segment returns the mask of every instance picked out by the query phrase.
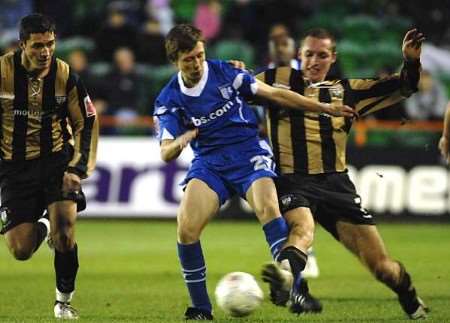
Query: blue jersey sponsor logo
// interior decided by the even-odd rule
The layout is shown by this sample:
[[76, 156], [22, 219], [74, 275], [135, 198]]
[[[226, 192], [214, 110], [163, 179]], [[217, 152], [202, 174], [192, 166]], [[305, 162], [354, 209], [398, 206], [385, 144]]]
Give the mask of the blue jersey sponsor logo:
[[218, 109], [210, 113], [206, 116], [202, 116], [198, 118], [192, 117], [191, 116], [192, 123], [193, 121], [194, 126], [201, 126], [199, 125], [205, 124], [218, 118], [221, 117], [231, 110], [233, 106], [233, 102], [231, 101], [230, 101], [225, 104], [225, 105]]

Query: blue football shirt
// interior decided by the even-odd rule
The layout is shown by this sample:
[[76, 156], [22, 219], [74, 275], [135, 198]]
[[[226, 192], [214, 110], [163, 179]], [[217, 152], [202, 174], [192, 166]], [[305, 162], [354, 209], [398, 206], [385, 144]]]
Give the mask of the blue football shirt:
[[199, 136], [191, 142], [191, 146], [196, 156], [222, 150], [239, 143], [253, 145], [258, 139], [258, 123], [254, 112], [243, 98], [253, 96], [257, 90], [257, 85], [253, 76], [244, 70], [235, 68], [225, 61], [215, 60], [205, 60], [204, 65], [204, 72], [202, 78], [196, 86], [191, 88], [186, 88], [180, 73], [176, 74], [162, 90], [156, 100], [154, 114], [157, 119], [159, 140], [174, 139], [189, 129], [194, 127], [199, 129]]

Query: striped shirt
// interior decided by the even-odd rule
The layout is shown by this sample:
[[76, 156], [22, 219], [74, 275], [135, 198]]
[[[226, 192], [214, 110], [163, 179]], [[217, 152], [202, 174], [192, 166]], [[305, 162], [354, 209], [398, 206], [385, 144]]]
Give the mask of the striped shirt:
[[4, 54], [0, 59], [0, 70], [1, 74], [0, 89], [0, 149], [1, 159], [7, 161], [19, 161], [35, 159], [61, 150], [66, 143], [71, 144], [74, 148], [73, 157], [69, 164], [68, 169], [85, 179], [93, 170], [95, 165], [98, 136], [98, 121], [94, 107], [85, 88], [77, 75], [71, 72], [68, 63], [54, 57], [47, 75], [42, 78], [32, 77], [21, 64], [21, 50]]
[[[336, 117], [321, 113], [284, 109], [271, 103], [265, 103], [268, 134], [272, 145], [275, 159], [279, 172], [286, 174], [295, 173], [316, 174], [346, 171], [346, 145], [348, 136], [352, 123], [352, 119], [341, 117]], [[271, 69], [257, 75], [257, 78], [272, 86], [289, 89], [306, 96], [322, 102], [340, 101], [352, 107], [362, 116], [393, 105], [417, 91], [420, 69], [420, 63], [405, 63], [400, 73], [381, 79], [347, 79], [326, 81], [316, 84], [310, 84], [305, 80], [301, 71], [286, 67]]]

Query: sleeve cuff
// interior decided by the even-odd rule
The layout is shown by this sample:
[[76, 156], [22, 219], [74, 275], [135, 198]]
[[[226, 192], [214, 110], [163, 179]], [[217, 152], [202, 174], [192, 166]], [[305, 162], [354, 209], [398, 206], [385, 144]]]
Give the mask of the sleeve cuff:
[[85, 173], [74, 167], [68, 167], [67, 170], [67, 172], [72, 173], [77, 175], [81, 178], [83, 179], [87, 177]]
[[404, 60], [404, 66], [408, 68], [417, 68], [421, 66], [421, 64], [420, 60]]
[[255, 82], [251, 84], [251, 91], [254, 96], [258, 91], [258, 86], [257, 82]]

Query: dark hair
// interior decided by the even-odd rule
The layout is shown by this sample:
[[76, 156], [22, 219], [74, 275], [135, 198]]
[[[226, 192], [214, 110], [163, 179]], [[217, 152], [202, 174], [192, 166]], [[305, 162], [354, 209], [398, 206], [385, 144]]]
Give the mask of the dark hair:
[[52, 19], [47, 16], [37, 13], [33, 13], [22, 18], [20, 22], [20, 28], [19, 39], [24, 42], [30, 38], [30, 34], [35, 33], [55, 32], [56, 29], [55, 24]]
[[321, 28], [315, 28], [307, 31], [304, 35], [301, 40], [301, 44], [300, 45], [302, 46], [304, 41], [307, 37], [311, 37], [321, 39], [330, 39], [332, 44], [331, 49], [333, 53], [336, 52], [336, 39], [334, 35], [329, 31], [327, 29]]
[[172, 28], [167, 35], [165, 39], [165, 44], [166, 54], [169, 61], [174, 62], [178, 59], [179, 52], [184, 52], [191, 51], [198, 44], [196, 43], [200, 41], [205, 42], [201, 31], [197, 28], [192, 25], [188, 24], [179, 24]]

